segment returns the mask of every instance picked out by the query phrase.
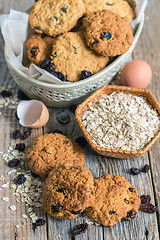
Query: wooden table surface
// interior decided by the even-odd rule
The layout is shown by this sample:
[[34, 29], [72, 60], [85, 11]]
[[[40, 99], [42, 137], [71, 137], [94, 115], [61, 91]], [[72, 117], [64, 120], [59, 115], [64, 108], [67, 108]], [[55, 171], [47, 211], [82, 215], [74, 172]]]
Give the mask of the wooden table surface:
[[[84, 149], [86, 156], [86, 165], [95, 177], [101, 176], [105, 173], [109, 173], [115, 175], [123, 175], [137, 188], [140, 195], [147, 194], [151, 195], [151, 202], [157, 206], [160, 211], [160, 168], [159, 157], [160, 149], [158, 140], [151, 149], [144, 155], [138, 158], [126, 160], [121, 160], [113, 159], [101, 156], [94, 152], [87, 144]], [[37, 214], [47, 220], [47, 225], [40, 227], [34, 232], [32, 229], [31, 219], [22, 219], [22, 213], [27, 213], [27, 208], [24, 203], [16, 203], [16, 198], [12, 196], [9, 189], [3, 189], [0, 193], [0, 239], [7, 240], [66, 240], [70, 239], [68, 233], [71, 228], [77, 224], [82, 223], [83, 219], [80, 216], [73, 221], [65, 220], [57, 220], [44, 213], [39, 209]], [[88, 231], [82, 235], [77, 236], [76, 239], [103, 240], [103, 239], [110, 240], [142, 240], [159, 240], [159, 234], [160, 216], [159, 212], [153, 214], [149, 214], [139, 211], [136, 219], [120, 223], [111, 228], [102, 226], [98, 227], [94, 225], [89, 225]], [[150, 0], [146, 12], [144, 28], [133, 55], [133, 59], [142, 59], [147, 61], [153, 69], [153, 78], [149, 88], [160, 103], [160, 26], [160, 16], [159, 12], [160, 8], [160, 0]], [[44, 128], [33, 131], [32, 136], [25, 141], [28, 147], [35, 137], [43, 133], [56, 129], [60, 129], [68, 136], [74, 139], [82, 134], [75, 121], [74, 115], [69, 109], [65, 109], [70, 115], [72, 119], [70, 123], [66, 125], [61, 125], [56, 119], [56, 115], [60, 109], [50, 109], [50, 120]], [[5, 152], [8, 146], [15, 141], [11, 138], [11, 134], [14, 130], [19, 128], [19, 124], [15, 118], [15, 110], [7, 109], [8, 116], [0, 115], [0, 152]], [[0, 0], [0, 14], [8, 13], [11, 8], [16, 10], [25, 11], [33, 4], [34, 0]], [[0, 34], [0, 86], [7, 86], [13, 84], [16, 93], [17, 87], [12, 78], [9, 78], [9, 72], [4, 58], [3, 51], [4, 46], [2, 37]], [[137, 176], [133, 176], [127, 171], [132, 167], [140, 168], [148, 163], [151, 167], [151, 171], [146, 174], [144, 173]], [[17, 209], [14, 213], [8, 209], [9, 204], [5, 203], [1, 198], [5, 196], [10, 196], [10, 203], [17, 205]], [[8, 179], [7, 173], [9, 169], [4, 163], [1, 157], [0, 173]], [[21, 227], [18, 229], [15, 227], [18, 223]], [[0, 181], [0, 186], [3, 184]]]

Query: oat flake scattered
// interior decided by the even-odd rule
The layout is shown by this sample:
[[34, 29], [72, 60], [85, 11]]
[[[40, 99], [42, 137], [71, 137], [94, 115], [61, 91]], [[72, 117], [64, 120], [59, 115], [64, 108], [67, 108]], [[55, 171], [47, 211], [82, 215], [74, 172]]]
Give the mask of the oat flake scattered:
[[22, 214], [22, 217], [27, 219], [29, 217], [25, 214]]
[[3, 197], [2, 200], [6, 202], [9, 201], [9, 197]]
[[11, 211], [15, 211], [16, 210], [16, 206], [14, 205], [12, 205], [9, 207]]
[[103, 95], [97, 100], [93, 103], [89, 103], [82, 113], [82, 121], [87, 131], [90, 135], [94, 143], [98, 146], [106, 148], [120, 149], [125, 150], [130, 150], [134, 151], [142, 148], [151, 141], [152, 138], [156, 135], [160, 128], [160, 120], [157, 113], [148, 103], [145, 98], [132, 95], [133, 94], [125, 94], [121, 92], [119, 93], [113, 93], [109, 95]]

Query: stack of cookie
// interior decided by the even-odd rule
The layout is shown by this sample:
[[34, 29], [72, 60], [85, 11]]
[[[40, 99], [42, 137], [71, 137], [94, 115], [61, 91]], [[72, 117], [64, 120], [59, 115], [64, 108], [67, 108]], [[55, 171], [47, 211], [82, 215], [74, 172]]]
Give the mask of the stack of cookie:
[[40, 136], [33, 141], [31, 148], [29, 148], [26, 154], [26, 161], [33, 172], [46, 179], [42, 194], [42, 208], [53, 217], [63, 219], [74, 219], [81, 213], [85, 211], [86, 215], [90, 217], [93, 221], [97, 221], [105, 226], [112, 226], [123, 219], [128, 219], [130, 220], [135, 217], [140, 205], [140, 198], [136, 188], [131, 185], [123, 176], [112, 176], [106, 173], [102, 178], [94, 179], [89, 169], [84, 166], [85, 160], [85, 156], [82, 148], [72, 140], [61, 134], [53, 133]]
[[67, 80], [71, 82], [79, 81], [92, 75], [102, 70], [109, 62], [109, 57], [116, 56], [125, 53], [129, 49], [133, 42], [133, 35], [130, 24], [134, 17], [133, 11], [129, 4], [124, 0], [42, 0], [38, 0], [34, 5], [31, 10], [29, 18], [29, 22], [32, 29], [34, 29], [36, 33], [34, 33], [28, 37], [25, 43], [30, 61], [35, 64], [45, 69], [58, 78], [63, 81]]

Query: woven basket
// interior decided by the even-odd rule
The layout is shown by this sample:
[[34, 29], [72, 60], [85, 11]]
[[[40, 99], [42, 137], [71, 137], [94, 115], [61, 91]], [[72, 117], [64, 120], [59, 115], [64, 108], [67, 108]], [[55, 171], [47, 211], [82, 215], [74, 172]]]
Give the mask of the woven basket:
[[141, 156], [148, 151], [151, 147], [157, 140], [160, 136], [160, 131], [156, 134], [152, 140], [142, 149], [135, 151], [131, 151], [114, 149], [104, 148], [100, 147], [93, 143], [93, 142], [89, 134], [86, 130], [83, 124], [81, 119], [82, 113], [89, 103], [94, 101], [104, 94], [110, 95], [113, 92], [119, 93], [117, 92], [122, 92], [126, 94], [130, 94], [144, 97], [152, 107], [154, 109], [158, 112], [159, 118], [160, 116], [160, 105], [150, 91], [146, 89], [141, 89], [128, 87], [120, 86], [114, 86], [110, 85], [112, 86], [105, 86], [96, 91], [96, 92], [89, 97], [82, 103], [78, 106], [75, 113], [76, 119], [86, 139], [91, 147], [97, 152], [102, 155], [121, 159], [125, 158], [133, 158]]
[[[8, 67], [13, 78], [21, 90], [25, 92], [26, 95], [32, 99], [37, 99], [43, 101], [47, 106], [54, 107], [64, 107], [81, 102], [94, 91], [103, 86], [108, 84], [118, 72], [125, 64], [130, 57], [135, 47], [138, 40], [143, 27], [144, 20], [144, 16], [143, 14], [141, 21], [136, 30], [134, 34], [134, 40], [132, 45], [128, 51], [124, 54], [118, 57], [110, 64], [104, 69], [98, 73], [86, 79], [77, 82], [65, 84], [66, 85], [60, 85], [42, 82], [28, 76], [14, 66], [14, 63], [9, 59], [6, 47], [4, 50], [5, 57]], [[136, 1], [132, 0], [127, 1], [133, 6]]]

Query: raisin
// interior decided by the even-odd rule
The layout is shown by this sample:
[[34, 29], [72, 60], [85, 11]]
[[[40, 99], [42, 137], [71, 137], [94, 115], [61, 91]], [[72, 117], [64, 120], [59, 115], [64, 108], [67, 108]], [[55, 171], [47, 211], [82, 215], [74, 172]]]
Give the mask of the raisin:
[[87, 143], [86, 139], [83, 137], [79, 137], [74, 141], [77, 143], [81, 146], [84, 147]]
[[128, 188], [130, 192], [132, 192], [136, 193], [135, 189], [133, 188]]
[[16, 183], [20, 185], [24, 183], [26, 180], [25, 176], [23, 174], [19, 174], [17, 178]]
[[36, 221], [36, 225], [39, 226], [45, 225], [46, 221], [43, 219], [37, 219]]
[[17, 93], [19, 99], [22, 100], [28, 100], [29, 98], [24, 92], [19, 89]]
[[21, 137], [21, 133], [18, 129], [14, 131], [13, 134], [13, 138], [16, 139], [20, 138]]
[[106, 5], [111, 6], [113, 6], [115, 4], [109, 3], [106, 2]]
[[129, 199], [128, 201], [125, 197], [124, 202], [127, 204], [129, 204]]
[[109, 211], [109, 214], [114, 214], [116, 212], [114, 211]]
[[3, 90], [1, 93], [2, 97], [6, 98], [7, 97], [11, 97], [12, 95], [13, 94], [9, 91]]
[[45, 69], [50, 65], [51, 60], [49, 59], [44, 60], [40, 65], [40, 68]]
[[90, 71], [86, 70], [83, 70], [81, 73], [80, 80], [86, 79], [87, 78], [93, 75]]
[[132, 167], [130, 170], [130, 171], [133, 175], [137, 175], [140, 174], [141, 170], [140, 170], [137, 168]]
[[145, 213], [149, 213], [150, 214], [154, 213], [158, 211], [158, 208], [152, 204], [150, 203], [146, 203], [148, 204], [144, 204], [143, 203], [142, 208]]
[[47, 35], [48, 34], [42, 33], [41, 35], [41, 39], [44, 39]]
[[55, 191], [65, 194], [64, 191], [65, 193], [65, 189], [63, 188], [59, 189], [58, 189]]
[[93, 46], [93, 45], [99, 43], [99, 41], [98, 40], [94, 40], [92, 43], [92, 48]]
[[15, 150], [22, 151], [22, 153], [25, 149], [25, 144], [23, 143], [17, 143], [15, 147]]
[[64, 125], [69, 123], [70, 121], [70, 116], [66, 111], [62, 110], [58, 112], [57, 116], [57, 120], [62, 124], [64, 124]]
[[56, 58], [57, 56], [57, 52], [53, 52], [55, 53], [51, 55], [53, 56], [51, 57]]
[[80, 224], [74, 227], [71, 231], [71, 233], [73, 236], [76, 235], [83, 233], [88, 229], [88, 224], [87, 223], [83, 223], [81, 224]]
[[111, 33], [107, 32], [103, 32], [100, 37], [101, 39], [106, 38], [107, 40], [111, 39], [112, 36]]
[[13, 167], [19, 166], [18, 165], [20, 161], [17, 159], [13, 159], [8, 162], [8, 166], [12, 168]]
[[36, 58], [37, 55], [39, 51], [39, 48], [37, 47], [32, 47], [31, 52], [30, 50], [31, 56], [32, 58]]
[[147, 164], [140, 170], [143, 172], [147, 173], [150, 169], [150, 165], [147, 165]]
[[32, 130], [31, 128], [28, 128], [27, 131], [25, 131], [22, 137], [23, 140], [27, 139], [31, 134]]
[[51, 74], [55, 72], [55, 68], [56, 68], [54, 64], [52, 63], [50, 63], [47, 70], [51, 73]]
[[60, 130], [54, 130], [49, 133], [54, 133], [52, 134], [57, 133], [64, 135], [62, 131]]
[[68, 7], [62, 7], [61, 9], [64, 13], [68, 13], [67, 12]]
[[75, 211], [71, 210], [73, 211], [70, 211], [71, 213], [77, 215], [81, 213], [82, 212], [82, 208], [81, 210]]
[[64, 74], [58, 71], [57, 71], [50, 73], [62, 81], [67, 81], [67, 75], [64, 76]]
[[63, 79], [63, 82], [67, 82], [68, 80], [67, 79], [67, 75], [65, 75]]
[[68, 140], [65, 140], [64, 143], [65, 144], [69, 147], [70, 145]]
[[143, 195], [139, 198], [141, 199], [141, 204], [146, 204], [150, 203], [151, 199], [150, 195]]
[[35, 27], [34, 28], [34, 29], [39, 31], [42, 32], [44, 31], [41, 27], [37, 26]]
[[74, 50], [74, 54], [77, 54], [77, 50], [75, 46], [74, 48], [73, 44], [72, 46]]
[[125, 218], [130, 219], [134, 219], [137, 213], [136, 211], [132, 210], [127, 213], [127, 217]]
[[51, 208], [51, 212], [54, 213], [60, 213], [58, 212], [62, 211], [63, 207], [58, 203], [56, 205], [52, 205]]
[[31, 173], [34, 178], [38, 178], [40, 176], [31, 171]]

